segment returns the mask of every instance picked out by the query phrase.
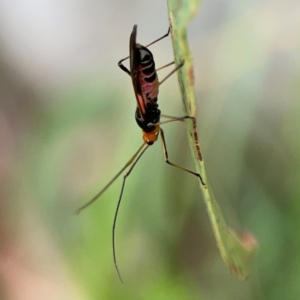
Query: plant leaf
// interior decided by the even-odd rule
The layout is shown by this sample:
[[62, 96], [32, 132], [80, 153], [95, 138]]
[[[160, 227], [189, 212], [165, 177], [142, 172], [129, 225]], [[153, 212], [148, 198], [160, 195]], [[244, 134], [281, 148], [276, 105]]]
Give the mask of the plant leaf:
[[[236, 233], [232, 228], [228, 227], [225, 219], [217, 202], [214, 198], [210, 187], [208, 184], [202, 155], [197, 132], [196, 119], [187, 119], [186, 124], [190, 147], [197, 172], [201, 174], [203, 180], [205, 185], [200, 182], [200, 186], [217, 243], [219, 250], [224, 261], [237, 276], [240, 280], [244, 280], [249, 276], [251, 267], [258, 245], [256, 238], [249, 232], [245, 232], [241, 234]], [[191, 19], [197, 14], [200, 2], [199, 0], [167, 0], [172, 38], [173, 49], [176, 66], [184, 60], [184, 66], [178, 72], [178, 79], [182, 98], [184, 114], [189, 116], [196, 117], [196, 105], [194, 89], [194, 74], [193, 65], [187, 39], [186, 27]]]

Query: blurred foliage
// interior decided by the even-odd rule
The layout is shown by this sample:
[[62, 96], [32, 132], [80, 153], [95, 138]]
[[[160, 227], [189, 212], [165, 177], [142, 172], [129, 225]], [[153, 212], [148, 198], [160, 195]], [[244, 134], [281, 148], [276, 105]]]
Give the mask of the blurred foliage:
[[[239, 283], [222, 262], [217, 249], [205, 208], [200, 198], [196, 179], [164, 164], [159, 142], [149, 149], [131, 174], [126, 186], [117, 227], [117, 253], [119, 265], [125, 284], [120, 284], [112, 262], [111, 239], [111, 225], [121, 185], [120, 179], [92, 206], [76, 217], [73, 213], [75, 209], [95, 194], [124, 164], [141, 143], [141, 133], [134, 120], [134, 102], [130, 78], [117, 69], [117, 60], [127, 55], [129, 37], [133, 24], [138, 24], [138, 41], [144, 44], [164, 34], [167, 27], [167, 12], [160, 2], [97, 3], [90, 1], [73, 4], [29, 4], [25, 7], [7, 3], [1, 8], [0, 105], [0, 235], [0, 298], [5, 300], [62, 299], [218, 299], [227, 300], [298, 299], [300, 271], [298, 229], [300, 225], [299, 191], [300, 143], [298, 137], [299, 125], [299, 19], [300, 1], [218, 1], [204, 2], [201, 12], [188, 28], [189, 38], [194, 61], [198, 127], [209, 180], [230, 224], [236, 228], [249, 228], [258, 238], [260, 245], [255, 274], [245, 283]], [[164, 127], [171, 161], [193, 169], [184, 129], [180, 124], [168, 124]], [[176, 78], [172, 78], [161, 88], [159, 100], [163, 113], [177, 115], [182, 114]], [[166, 40], [151, 48], [159, 66], [172, 60], [170, 43]]]

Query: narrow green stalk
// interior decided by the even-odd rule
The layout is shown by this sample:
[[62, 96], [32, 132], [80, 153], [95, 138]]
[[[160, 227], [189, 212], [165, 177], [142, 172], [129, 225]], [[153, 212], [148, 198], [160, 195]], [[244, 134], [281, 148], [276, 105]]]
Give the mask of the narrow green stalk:
[[[202, 178], [206, 185], [199, 184], [206, 205], [219, 250], [224, 261], [237, 276], [241, 281], [249, 277], [251, 265], [257, 249], [258, 243], [253, 235], [249, 232], [239, 235], [232, 228], [228, 227], [225, 219], [217, 202], [214, 198], [207, 180], [205, 169], [197, 132], [196, 120], [187, 119], [186, 122], [189, 142], [196, 170], [201, 174]], [[182, 96], [183, 108], [185, 114], [191, 116], [196, 117], [196, 105], [194, 89], [194, 71], [190, 52], [187, 40], [186, 27], [189, 22], [198, 11], [199, 4], [199, 0], [167, 0], [175, 61], [177, 66], [183, 60], [185, 66], [178, 71], [178, 79]]]

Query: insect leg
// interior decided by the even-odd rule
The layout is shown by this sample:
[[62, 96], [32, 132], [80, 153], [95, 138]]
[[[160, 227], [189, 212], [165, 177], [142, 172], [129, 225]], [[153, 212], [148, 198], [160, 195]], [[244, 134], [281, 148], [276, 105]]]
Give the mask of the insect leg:
[[172, 62], [167, 64], [155, 70], [158, 71], [169, 66], [174, 64], [176, 62], [174, 61]]
[[166, 76], [163, 80], [159, 82], [159, 86], [163, 84], [162, 83], [166, 81], [168, 78], [178, 70], [183, 67], [184, 63], [184, 61], [182, 61], [179, 65]]
[[167, 146], [166, 148], [166, 143], [163, 130], [160, 128], [161, 137], [163, 149], [165, 162], [172, 166], [173, 166], [189, 173], [194, 175], [198, 177], [202, 185], [205, 186], [206, 184], [204, 183], [202, 178], [200, 174], [187, 169], [170, 162], [168, 157]]
[[[77, 214], [78, 214], [84, 209], [90, 205], [98, 199], [106, 190], [122, 173], [125, 169], [133, 163], [135, 159], [141, 151], [144, 152], [142, 150], [145, 145], [144, 142], [139, 149], [137, 151], [125, 165], [109, 182], [105, 187], [101, 190], [89, 201], [85, 204], [78, 208], [75, 212]], [[135, 163], [132, 165], [135, 165], [136, 161]], [[144, 148], [147, 149], [147, 148], [148, 147]]]
[[[117, 264], [116, 256], [115, 237], [115, 230], [117, 218], [120, 206], [123, 193], [125, 185], [126, 180], [137, 163], [146, 150], [148, 149], [149, 145], [147, 145], [140, 153], [127, 172], [124, 176], [120, 194], [116, 209], [114, 217], [113, 225], [112, 230], [112, 241], [113, 257], [114, 265], [121, 283], [123, 283]], [[143, 147], [145, 145], [144, 143]], [[141, 150], [141, 149], [142, 148], [138, 149]]]
[[[131, 72], [121, 63], [126, 60], [131, 56], [128, 56], [122, 59], [118, 62], [118, 66], [125, 72], [129, 75], [131, 76]], [[161, 40], [169, 35], [170, 31], [170, 27], [169, 26], [168, 32], [164, 35], [156, 40], [152, 42], [146, 46], [145, 46], [146, 48], [152, 45]], [[167, 65], [162, 67], [163, 68], [168, 66], [174, 63], [174, 62]]]
[[156, 40], [152, 42], [146, 46], [145, 45], [146, 48], [150, 46], [163, 39], [169, 35], [170, 31], [170, 27], [169, 26], [168, 32], [164, 35]]
[[164, 114], [161, 114], [161, 117], [166, 118], [172, 119], [176, 119], [177, 117], [172, 116]]
[[178, 121], [182, 121], [186, 119], [196, 119], [193, 117], [189, 116], [177, 117], [165, 115], [160, 115], [163, 117], [171, 119], [169, 120], [157, 123], [151, 123], [151, 122], [146, 125], [150, 127], [156, 125], [160, 125], [172, 122]]
[[130, 76], [131, 76], [131, 72], [121, 63], [129, 58], [129, 56], [128, 56], [122, 59], [118, 62], [118, 66], [125, 72]]
[[[173, 74], [184, 65], [184, 61], [182, 61], [179, 65], [166, 76], [163, 80], [159, 82], [159, 86], [164, 82]], [[168, 66], [172, 65], [175, 62], [173, 62], [168, 64], [164, 66], [163, 66], [156, 70], [157, 71]], [[152, 105], [156, 105], [153, 103], [153, 99], [150, 98], [148, 94], [146, 96], [149, 101], [152, 102]]]

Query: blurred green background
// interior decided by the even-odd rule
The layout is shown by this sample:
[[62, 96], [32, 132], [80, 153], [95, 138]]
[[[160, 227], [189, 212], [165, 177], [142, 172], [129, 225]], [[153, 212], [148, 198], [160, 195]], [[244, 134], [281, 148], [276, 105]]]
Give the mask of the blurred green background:
[[[195, 177], [164, 164], [160, 142], [147, 151], [128, 179], [118, 220], [116, 237], [118, 262], [125, 284], [120, 284], [112, 260], [111, 237], [112, 222], [121, 184], [121, 178], [92, 206], [75, 217], [74, 210], [91, 198], [114, 176], [141, 144], [141, 131], [134, 121], [135, 101], [130, 78], [117, 67], [118, 60], [128, 55], [129, 36], [134, 24], [138, 24], [138, 42], [145, 45], [164, 34], [168, 28], [167, 7], [163, 1], [51, 1], [1, 1], [0, 14], [0, 206], [0, 299], [8, 300], [129, 299], [205, 299], [222, 300], [299, 299], [300, 291], [300, 228], [299, 183], [300, 151], [299, 132], [300, 58], [299, 54], [300, 4], [299, 0], [277, 1], [206, 1], [188, 29], [189, 39], [195, 66], [199, 137], [211, 186], [230, 225], [242, 231], [247, 228], [257, 236], [260, 246], [252, 277], [246, 282], [238, 282], [221, 260]], [[184, 125], [173, 123], [164, 126], [171, 161], [193, 169]], [[159, 104], [163, 113], [182, 116], [180, 96], [175, 75], [160, 90]], [[151, 47], [158, 67], [173, 60], [170, 39], [166, 39]], [[161, 79], [169, 70], [164, 70], [159, 75]]]

